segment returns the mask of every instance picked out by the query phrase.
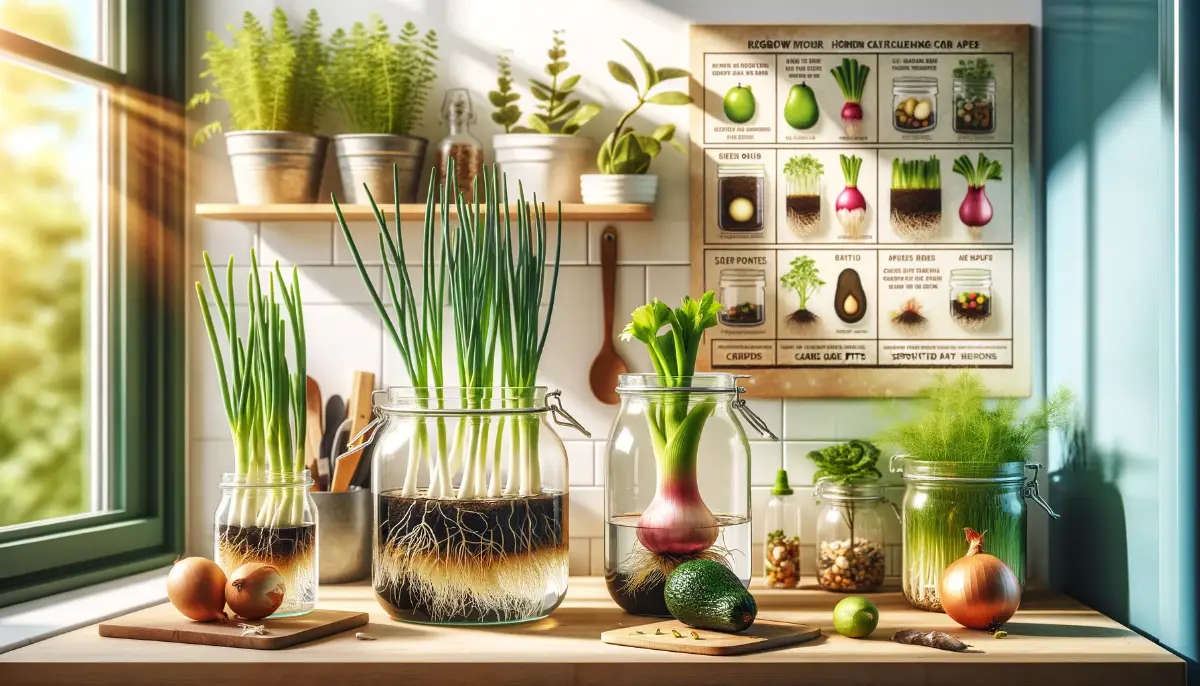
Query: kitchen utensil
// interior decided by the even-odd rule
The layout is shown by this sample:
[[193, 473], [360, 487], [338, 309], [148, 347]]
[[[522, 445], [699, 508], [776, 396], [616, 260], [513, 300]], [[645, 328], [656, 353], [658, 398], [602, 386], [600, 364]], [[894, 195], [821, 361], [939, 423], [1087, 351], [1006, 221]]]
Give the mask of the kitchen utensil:
[[320, 530], [320, 544], [318, 548], [318, 571], [320, 583], [344, 583], [364, 579], [370, 574], [371, 562], [372, 499], [370, 490], [352, 487], [349, 491], [338, 493], [325, 492], [311, 494], [317, 507]]
[[618, 375], [628, 371], [627, 365], [617, 352], [613, 340], [615, 288], [617, 245], [617, 236], [615, 227], [609, 226], [602, 231], [600, 238], [600, 248], [602, 275], [603, 312], [604, 318], [603, 341], [599, 352], [593, 362], [589, 374], [590, 386], [595, 397], [606, 404], [616, 404], [620, 401], [616, 390]]
[[[346, 417], [351, 421], [349, 433], [352, 439], [366, 428], [370, 421], [372, 411], [371, 404], [375, 378], [372, 372], [356, 371]], [[341, 492], [347, 490], [358, 466], [362, 452], [361, 448], [345, 454], [337, 454], [333, 468], [333, 476], [330, 486], [330, 492]]]
[[[806, 642], [822, 635], [819, 627], [765, 619], [758, 619], [746, 630], [736, 634], [732, 634], [692, 628], [676, 620], [669, 620], [651, 624], [615, 629], [601, 633], [601, 639], [604, 643], [632, 647], [711, 656], [734, 655], [756, 652]], [[692, 637], [693, 630], [700, 638]], [[671, 631], [677, 632], [681, 637], [677, 637]]]
[[322, 422], [323, 418], [320, 388], [316, 380], [309, 375], [306, 379], [306, 433], [305, 440], [306, 462], [313, 480], [313, 491], [319, 490], [320, 486], [320, 450], [323, 433]]
[[[103, 622], [98, 626], [101, 637], [136, 639], [251, 649], [270, 650], [285, 648], [368, 624], [368, 613], [318, 609], [304, 615], [286, 618], [244, 621], [231, 616], [229, 622], [195, 622], [185, 617], [169, 604], [162, 604]], [[242, 623], [265, 627], [262, 635], [247, 632], [237, 625]], [[322, 539], [322, 547], [328, 544]]]
[[335, 394], [330, 397], [326, 404], [320, 455], [321, 460], [319, 465], [320, 473], [321, 490], [328, 490], [328, 485], [332, 472], [332, 466], [331, 457], [334, 453], [335, 447], [334, 441], [338, 428], [345, 419], [346, 410], [344, 401], [341, 396]]

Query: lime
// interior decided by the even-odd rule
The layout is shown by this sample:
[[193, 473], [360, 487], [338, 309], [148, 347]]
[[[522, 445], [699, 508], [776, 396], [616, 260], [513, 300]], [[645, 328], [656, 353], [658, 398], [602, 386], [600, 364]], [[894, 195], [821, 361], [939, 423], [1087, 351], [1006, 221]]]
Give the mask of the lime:
[[879, 612], [872, 602], [864, 596], [853, 596], [842, 599], [835, 607], [833, 613], [833, 623], [837, 632], [845, 636], [853, 638], [864, 638], [870, 635], [877, 627], [879, 618]]

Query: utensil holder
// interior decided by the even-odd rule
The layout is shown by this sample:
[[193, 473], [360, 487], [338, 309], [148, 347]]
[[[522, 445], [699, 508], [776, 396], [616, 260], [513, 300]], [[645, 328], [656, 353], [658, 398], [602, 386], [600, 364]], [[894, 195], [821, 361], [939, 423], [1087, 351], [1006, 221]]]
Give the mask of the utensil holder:
[[343, 583], [361, 580], [369, 576], [371, 568], [371, 530], [373, 514], [371, 490], [360, 488], [344, 492], [312, 492], [311, 496], [316, 504], [321, 525], [319, 555], [319, 582], [323, 584]]

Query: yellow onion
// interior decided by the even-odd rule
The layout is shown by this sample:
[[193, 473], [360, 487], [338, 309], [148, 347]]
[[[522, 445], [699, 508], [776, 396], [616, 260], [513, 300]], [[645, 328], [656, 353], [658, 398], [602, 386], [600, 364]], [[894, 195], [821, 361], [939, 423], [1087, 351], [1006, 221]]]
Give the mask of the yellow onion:
[[227, 616], [224, 611], [226, 577], [220, 567], [213, 561], [199, 557], [191, 557], [176, 561], [169, 574], [167, 582], [167, 592], [168, 598], [174, 607], [185, 616], [196, 621], [227, 620]]
[[245, 563], [232, 573], [224, 590], [225, 598], [231, 608], [238, 616], [246, 619], [255, 620], [267, 617], [276, 611], [282, 603], [286, 591], [284, 579], [277, 569], [270, 565], [258, 563]]
[[994, 629], [1010, 619], [1018, 609], [1021, 597], [1020, 584], [1014, 572], [1000, 559], [985, 552], [983, 548], [984, 535], [969, 528], [964, 528], [969, 548], [965, 556], [957, 560], [947, 567], [939, 581], [939, 599], [946, 614], [965, 627], [973, 629]]

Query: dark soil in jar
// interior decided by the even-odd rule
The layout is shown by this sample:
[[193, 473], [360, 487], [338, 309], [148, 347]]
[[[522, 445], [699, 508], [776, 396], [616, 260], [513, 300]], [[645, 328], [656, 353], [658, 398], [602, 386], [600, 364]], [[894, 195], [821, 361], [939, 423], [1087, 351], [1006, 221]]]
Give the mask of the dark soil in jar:
[[820, 196], [802, 195], [787, 195], [786, 200], [786, 211], [788, 223], [795, 232], [802, 237], [810, 235], [819, 228], [821, 216], [821, 201]]
[[[764, 190], [761, 176], [723, 176], [719, 180], [719, 228], [726, 231], [760, 231], [763, 227], [763, 206]], [[735, 218], [731, 212], [735, 201], [743, 199], [751, 203], [752, 209], [748, 218], [741, 216]]]
[[379, 524], [376, 533], [373, 579], [377, 601], [393, 618], [410, 621], [445, 623], [497, 623], [536, 618], [547, 613], [545, 594], [548, 581], [566, 577], [568, 538], [568, 495], [554, 491], [526, 497], [462, 500], [402, 496], [397, 489], [378, 495]]
[[726, 308], [719, 313], [720, 322], [728, 326], [755, 326], [764, 323], [765, 319], [764, 307], [758, 303], [744, 302]]
[[890, 216], [893, 228], [898, 235], [908, 238], [926, 238], [936, 233], [940, 228], [942, 214], [941, 205], [941, 189], [928, 189], [902, 190], [892, 189], [891, 194], [891, 209]]
[[980, 292], [961, 292], [951, 302], [951, 314], [955, 321], [964, 328], [973, 329], [981, 327], [990, 317], [992, 304], [990, 297]]
[[311, 566], [315, 552], [316, 526], [310, 524], [288, 527], [269, 527], [226, 525], [217, 525], [217, 544], [221, 551], [220, 558], [228, 561], [236, 567], [249, 562], [268, 563], [275, 567], [286, 577], [299, 568]]
[[956, 98], [955, 108], [954, 131], [961, 133], [990, 133], [995, 131], [994, 109], [993, 104], [988, 98]]
[[666, 578], [663, 577], [654, 582], [642, 585], [635, 591], [630, 591], [632, 576], [618, 572], [610, 572], [605, 576], [606, 586], [613, 600], [626, 612], [636, 615], [659, 617], [671, 617], [670, 613], [666, 605], [664, 595]]

